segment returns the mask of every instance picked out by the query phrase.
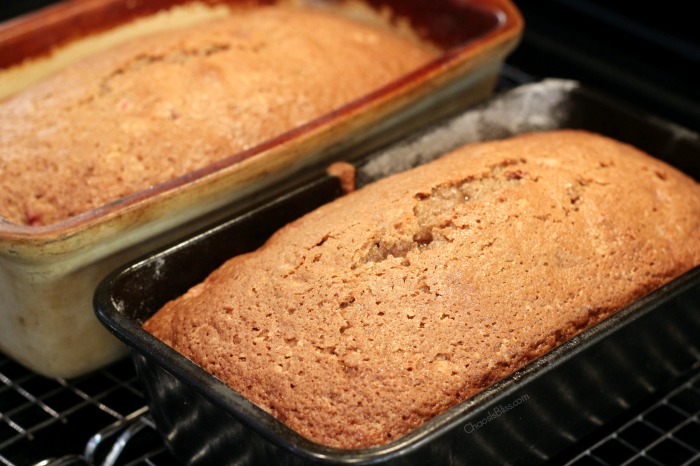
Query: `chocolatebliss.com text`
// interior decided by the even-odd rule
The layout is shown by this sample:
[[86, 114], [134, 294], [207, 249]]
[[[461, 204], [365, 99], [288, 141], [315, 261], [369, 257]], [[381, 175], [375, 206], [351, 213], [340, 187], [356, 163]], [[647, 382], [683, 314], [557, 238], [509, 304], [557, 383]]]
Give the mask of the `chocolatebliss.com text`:
[[507, 404], [500, 404], [488, 412], [488, 415], [475, 423], [469, 423], [465, 424], [464, 429], [465, 433], [470, 433], [474, 432], [493, 420], [497, 418], [528, 400], [530, 396], [524, 395]]

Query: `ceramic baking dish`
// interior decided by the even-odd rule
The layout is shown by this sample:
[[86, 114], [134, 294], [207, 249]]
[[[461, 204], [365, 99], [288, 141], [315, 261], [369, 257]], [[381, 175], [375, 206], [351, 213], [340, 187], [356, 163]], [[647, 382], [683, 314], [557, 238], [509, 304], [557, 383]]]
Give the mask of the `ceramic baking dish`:
[[[284, 196], [273, 197], [248, 211], [173, 246], [116, 270], [98, 286], [94, 303], [98, 318], [130, 347], [155, 422], [171, 452], [186, 464], [344, 464], [439, 465], [490, 464], [540, 464], [671, 380], [700, 362], [700, 266], [694, 269], [586, 331], [475, 396], [447, 410], [404, 437], [384, 445], [358, 450], [333, 449], [310, 442], [291, 430], [142, 329], [141, 324], [170, 299], [175, 298], [200, 281], [228, 257], [254, 249], [279, 227], [343, 193], [338, 180], [328, 175], [291, 188]], [[561, 128], [580, 128], [598, 132], [632, 144], [672, 164], [700, 180], [700, 136], [675, 125], [627, 108], [569, 81], [547, 80], [517, 88], [444, 122], [355, 162], [360, 185], [424, 162], [465, 143], [506, 137], [520, 132]]]
[[[439, 1], [357, 1], [279, 0], [310, 7], [321, 7], [341, 15], [351, 15], [430, 43], [440, 49], [436, 58], [421, 68], [334, 112], [196, 172], [121, 199], [62, 222], [42, 227], [27, 227], [0, 221], [0, 350], [41, 374], [57, 377], [71, 377], [90, 371], [125, 354], [123, 346], [99, 325], [91, 311], [90, 299], [100, 278], [117, 265], [240, 208], [258, 192], [274, 189], [274, 185], [287, 177], [311, 174], [320, 170], [341, 150], [379, 145], [439, 115], [489, 97], [505, 57], [517, 44], [523, 29], [522, 18], [509, 0]], [[255, 6], [258, 2], [247, 0], [208, 0], [201, 3], [158, 0], [71, 0], [0, 26], [0, 95], [6, 95], [79, 58], [148, 31], [167, 29], [229, 13], [239, 5]]]

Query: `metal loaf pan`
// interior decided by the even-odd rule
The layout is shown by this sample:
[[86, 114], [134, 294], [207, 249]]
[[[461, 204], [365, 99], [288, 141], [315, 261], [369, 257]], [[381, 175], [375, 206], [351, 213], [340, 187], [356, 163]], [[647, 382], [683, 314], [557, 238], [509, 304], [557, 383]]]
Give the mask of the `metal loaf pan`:
[[[386, 445], [359, 450], [340, 450], [321, 446], [304, 439], [143, 330], [140, 324], [169, 300], [179, 296], [231, 256], [254, 249], [283, 224], [343, 193], [336, 178], [325, 176], [299, 186], [244, 213], [151, 256], [114, 271], [98, 287], [94, 303], [99, 321], [129, 345], [156, 424], [173, 454], [187, 464], [389, 464], [393, 465], [538, 464], [559, 452], [700, 361], [700, 267], [693, 270], [576, 337], [474, 397], [446, 411], [409, 434]], [[700, 179], [700, 136], [668, 122], [628, 109], [571, 81], [548, 80], [519, 87], [414, 136], [356, 161], [360, 185], [427, 160], [463, 143], [499, 138], [522, 132], [559, 128], [584, 128], [627, 141]]]
[[42, 227], [19, 226], [0, 220], [0, 350], [42, 375], [65, 378], [80, 375], [126, 354], [122, 344], [102, 328], [92, 314], [91, 299], [98, 281], [115, 267], [235, 211], [258, 193], [270, 190], [284, 178], [323, 171], [320, 167], [342, 150], [374, 146], [405, 133], [420, 122], [487, 98], [492, 92], [504, 58], [516, 45], [523, 28], [522, 18], [509, 0], [440, 1], [360, 0], [201, 0], [69, 0], [47, 9], [0, 25], [0, 96], [12, 93], [19, 84], [29, 83], [81, 57], [98, 51], [125, 39], [222, 14], [243, 5], [250, 7], [278, 2], [325, 9], [341, 15], [350, 15], [428, 42], [439, 49], [436, 58], [423, 67], [327, 115], [254, 147], [190, 174], [118, 200], [65, 221]]

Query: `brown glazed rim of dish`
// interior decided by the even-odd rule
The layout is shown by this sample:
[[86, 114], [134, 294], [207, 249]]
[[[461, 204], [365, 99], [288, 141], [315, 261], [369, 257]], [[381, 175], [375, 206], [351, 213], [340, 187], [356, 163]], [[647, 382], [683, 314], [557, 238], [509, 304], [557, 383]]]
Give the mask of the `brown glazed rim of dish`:
[[[517, 8], [508, 0], [479, 0], [468, 3], [469, 9], [492, 19], [493, 24], [481, 34], [463, 43], [454, 43], [454, 36], [446, 34], [435, 39], [444, 51], [422, 67], [338, 109], [244, 151], [229, 156], [195, 171], [123, 197], [107, 204], [55, 223], [39, 226], [30, 226], [14, 224], [0, 217], [0, 243], [17, 241], [26, 245], [32, 244], [39, 245], [60, 242], [93, 229], [104, 228], [108, 230], [121, 228], [108, 223], [114, 219], [121, 224], [140, 224], [141, 218], [151, 216], [147, 209], [157, 203], [186, 193], [205, 183], [211, 182], [237, 170], [244, 170], [255, 156], [272, 156], [276, 153], [291, 150], [304, 142], [332, 131], [334, 127], [360, 117], [373, 109], [380, 111], [383, 104], [388, 104], [433, 81], [437, 84], [442, 76], [449, 70], [473, 61], [476, 68], [485, 62], [483, 56], [518, 40], [524, 26], [524, 21]], [[55, 5], [0, 25], [0, 48], [13, 48], [12, 44], [31, 43], [28, 39], [50, 25], [63, 31], [67, 26], [75, 32], [55, 38], [56, 42], [64, 44], [90, 33], [100, 32], [125, 22], [157, 12], [166, 5], [184, 4], [189, 0], [157, 0], [150, 2], [143, 0], [73, 0]], [[254, 1], [246, 0], [204, 0], [205, 4], [232, 3], [245, 6], [277, 3], [269, 0]], [[37, 57], [50, 52], [45, 44], [21, 49], [26, 57]], [[404, 7], [397, 14], [405, 13], [425, 1], [403, 1]], [[19, 57], [4, 58], [0, 69], [19, 62]], [[367, 0], [367, 4], [376, 7], [387, 2]], [[418, 34], [423, 37], [430, 35], [419, 27]], [[101, 21], [100, 26], [91, 21]]]

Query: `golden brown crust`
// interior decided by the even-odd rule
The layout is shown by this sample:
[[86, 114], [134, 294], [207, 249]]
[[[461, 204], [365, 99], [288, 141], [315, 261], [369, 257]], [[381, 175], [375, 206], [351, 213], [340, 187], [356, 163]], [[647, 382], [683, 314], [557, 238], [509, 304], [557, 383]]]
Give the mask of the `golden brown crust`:
[[17, 224], [50, 224], [186, 173], [253, 146], [330, 111], [392, 81], [427, 62], [432, 55], [422, 47], [394, 35], [326, 13], [295, 8], [270, 7], [235, 13], [231, 18], [135, 41], [76, 65], [0, 104], [0, 120], [3, 126], [0, 141], [0, 194], [1, 216]]
[[305, 436], [320, 443], [341, 448], [365, 447], [394, 440], [447, 408], [476, 393], [645, 294], [700, 263], [700, 186], [690, 178], [625, 144], [585, 132], [563, 131], [525, 135], [507, 140], [467, 146], [422, 167], [384, 179], [330, 203], [280, 230], [258, 251], [232, 259], [182, 298], [171, 302], [145, 324], [145, 328]]
[[355, 170], [355, 166], [347, 162], [340, 161], [333, 163], [327, 167], [326, 172], [329, 176], [336, 177], [340, 184], [343, 193], [347, 194], [355, 190], [355, 179], [356, 175]]

